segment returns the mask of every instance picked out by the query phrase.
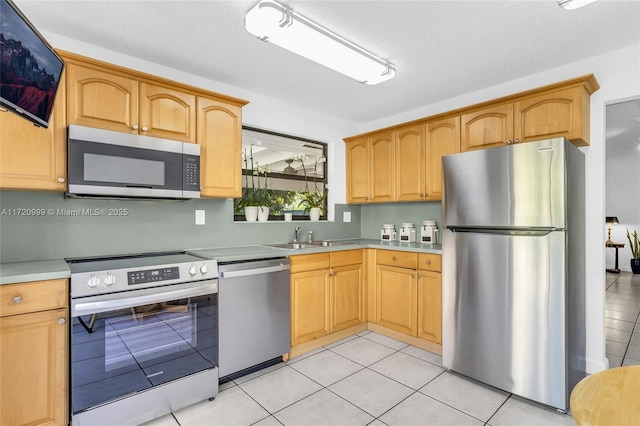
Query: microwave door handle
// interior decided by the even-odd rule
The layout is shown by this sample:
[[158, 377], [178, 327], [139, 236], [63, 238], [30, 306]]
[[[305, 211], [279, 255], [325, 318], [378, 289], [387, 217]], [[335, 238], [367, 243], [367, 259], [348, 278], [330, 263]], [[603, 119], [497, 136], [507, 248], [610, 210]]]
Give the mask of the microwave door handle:
[[138, 296], [117, 299], [83, 302], [72, 304], [73, 311], [76, 315], [71, 316], [86, 315], [120, 309], [135, 307], [150, 304], [158, 303], [166, 301], [217, 293], [218, 289], [217, 282], [205, 285], [200, 285], [196, 287]]

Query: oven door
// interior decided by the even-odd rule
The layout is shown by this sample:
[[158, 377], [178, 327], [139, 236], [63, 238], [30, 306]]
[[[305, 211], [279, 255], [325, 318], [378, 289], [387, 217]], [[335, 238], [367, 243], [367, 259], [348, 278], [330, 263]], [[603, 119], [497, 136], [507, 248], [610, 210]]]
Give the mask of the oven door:
[[71, 336], [71, 359], [72, 411], [74, 415], [98, 406], [207, 370], [217, 368], [218, 363], [217, 279], [191, 284], [182, 284], [71, 300], [72, 331]]

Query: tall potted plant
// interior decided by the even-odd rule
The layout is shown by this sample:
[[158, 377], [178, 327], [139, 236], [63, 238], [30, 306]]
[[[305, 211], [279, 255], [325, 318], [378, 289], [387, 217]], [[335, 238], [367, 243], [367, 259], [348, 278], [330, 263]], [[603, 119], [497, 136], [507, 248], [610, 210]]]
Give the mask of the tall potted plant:
[[[244, 148], [243, 153], [244, 170], [251, 170], [250, 179], [249, 175], [245, 174], [245, 183], [241, 199], [237, 202], [237, 209], [244, 210], [246, 222], [264, 221], [268, 221], [269, 212], [269, 208], [271, 204], [270, 194], [268, 188], [268, 170], [259, 166], [258, 162], [254, 162], [253, 153], [253, 146], [262, 144], [257, 140], [256, 143], [250, 145], [248, 151]], [[261, 184], [261, 175], [264, 174], [264, 188]]]
[[638, 233], [635, 229], [632, 235], [627, 228], [627, 236], [630, 246], [632, 257], [630, 261], [630, 265], [633, 273], [636, 274], [640, 274], [640, 243]]
[[318, 221], [320, 217], [322, 208], [323, 208], [328, 194], [328, 188], [320, 189], [316, 180], [318, 164], [327, 160], [323, 156], [316, 158], [314, 165], [313, 181], [314, 187], [313, 191], [309, 190], [305, 164], [303, 162], [309, 158], [303, 154], [300, 157], [294, 158], [301, 162], [305, 181], [305, 191], [301, 194], [299, 207], [304, 207], [304, 212], [309, 214], [311, 221]]

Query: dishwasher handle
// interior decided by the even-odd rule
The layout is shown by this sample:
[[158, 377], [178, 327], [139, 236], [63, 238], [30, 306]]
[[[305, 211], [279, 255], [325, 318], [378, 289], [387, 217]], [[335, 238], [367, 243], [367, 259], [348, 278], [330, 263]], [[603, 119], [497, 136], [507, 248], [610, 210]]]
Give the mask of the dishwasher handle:
[[270, 266], [268, 267], [254, 268], [232, 271], [220, 271], [220, 278], [222, 279], [257, 275], [290, 270], [290, 264], [286, 264], [284, 265]]

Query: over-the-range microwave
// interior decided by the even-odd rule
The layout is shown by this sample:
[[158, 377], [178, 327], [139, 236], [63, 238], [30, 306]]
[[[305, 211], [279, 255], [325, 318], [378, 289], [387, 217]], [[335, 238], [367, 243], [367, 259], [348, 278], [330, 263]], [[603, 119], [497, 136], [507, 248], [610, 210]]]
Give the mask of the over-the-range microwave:
[[68, 127], [68, 188], [67, 197], [147, 198], [182, 199], [200, 198], [200, 146], [196, 144], [74, 125]]

